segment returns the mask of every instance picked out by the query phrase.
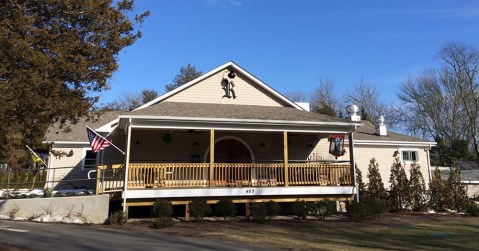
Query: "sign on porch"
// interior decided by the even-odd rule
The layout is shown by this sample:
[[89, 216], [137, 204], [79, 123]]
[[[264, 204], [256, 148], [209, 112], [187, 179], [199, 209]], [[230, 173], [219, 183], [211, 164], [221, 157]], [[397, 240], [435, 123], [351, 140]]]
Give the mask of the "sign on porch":
[[331, 135], [330, 138], [330, 142], [329, 153], [337, 157], [342, 156], [345, 154], [344, 145], [344, 140], [345, 136], [343, 135]]

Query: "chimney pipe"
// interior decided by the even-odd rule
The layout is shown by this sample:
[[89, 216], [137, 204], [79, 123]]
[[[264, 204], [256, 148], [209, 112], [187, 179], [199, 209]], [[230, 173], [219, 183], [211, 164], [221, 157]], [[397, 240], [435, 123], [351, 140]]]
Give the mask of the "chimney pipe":
[[383, 116], [379, 116], [378, 121], [378, 125], [376, 125], [376, 134], [380, 136], [387, 136], [387, 128], [385, 124], [384, 123], [384, 118]]
[[348, 117], [351, 120], [349, 121], [360, 122], [362, 117], [357, 114], [359, 110], [358, 106], [354, 105], [350, 105], [345, 109], [347, 109]]

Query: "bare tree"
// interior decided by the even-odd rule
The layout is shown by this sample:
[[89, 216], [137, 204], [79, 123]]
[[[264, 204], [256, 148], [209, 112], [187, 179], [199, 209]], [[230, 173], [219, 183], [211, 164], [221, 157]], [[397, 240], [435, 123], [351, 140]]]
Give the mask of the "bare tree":
[[114, 110], [129, 111], [133, 110], [142, 105], [158, 97], [157, 91], [150, 89], [145, 89], [140, 92], [142, 93], [128, 92], [123, 92], [116, 100], [105, 105], [104, 109], [109, 110]]
[[401, 110], [405, 126], [410, 132], [435, 139], [444, 150], [440, 155], [447, 155], [450, 151], [451, 159], [468, 158], [467, 149], [465, 154], [452, 154], [453, 150], [457, 148], [465, 142], [474, 149], [475, 155], [479, 156], [478, 138], [479, 134], [479, 84], [477, 80], [479, 69], [479, 51], [473, 47], [457, 42], [449, 42], [440, 50], [438, 57], [444, 64], [440, 70], [428, 70], [415, 77], [410, 77], [402, 86], [398, 96], [403, 103]]
[[463, 111], [461, 99], [453, 83], [449, 81], [440, 72], [440, 75], [433, 70], [428, 70], [415, 77], [409, 77], [407, 81], [403, 83], [398, 94], [399, 99], [403, 102], [401, 113], [401, 117], [406, 128], [410, 132], [414, 135], [429, 138], [433, 138], [436, 140], [444, 140], [448, 142], [466, 137], [466, 125], [462, 117]]
[[292, 91], [285, 93], [285, 96], [289, 99], [294, 102], [307, 102], [308, 98], [308, 95], [301, 90], [296, 90], [298, 91]]
[[439, 53], [439, 58], [443, 60], [445, 64], [444, 69], [444, 77], [447, 82], [452, 82], [457, 89], [456, 90], [462, 102], [465, 118], [467, 119], [469, 136], [472, 140], [472, 143], [476, 156], [479, 156], [479, 147], [478, 143], [479, 129], [479, 84], [477, 80], [479, 72], [479, 51], [475, 48], [466, 44], [457, 42], [449, 42], [443, 47]]
[[320, 82], [319, 87], [315, 89], [310, 101], [311, 105], [311, 111], [332, 116], [336, 116], [339, 109], [339, 105], [338, 98], [335, 92], [334, 84], [331, 80], [327, 80], [321, 79]]
[[104, 107], [104, 109], [109, 110], [131, 111], [132, 110], [138, 107], [142, 104], [142, 99], [141, 94], [126, 91], [126, 92], [121, 93], [120, 97], [109, 103]]
[[362, 117], [363, 120], [367, 120], [373, 123], [377, 123], [377, 118], [380, 116], [384, 116], [386, 123], [391, 127], [395, 127], [400, 122], [396, 109], [393, 105], [382, 102], [379, 99], [379, 94], [375, 88], [371, 84], [364, 81], [362, 78], [357, 85], [356, 83], [351, 91], [350, 89], [344, 96], [344, 103], [348, 105], [351, 104], [355, 104], [360, 108]]

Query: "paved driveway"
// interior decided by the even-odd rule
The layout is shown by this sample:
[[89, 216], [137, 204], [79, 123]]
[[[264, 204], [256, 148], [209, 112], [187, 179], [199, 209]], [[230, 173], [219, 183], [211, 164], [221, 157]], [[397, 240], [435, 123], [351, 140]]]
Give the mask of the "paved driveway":
[[10, 221], [0, 221], [0, 243], [3, 243], [36, 250], [66, 250], [70, 251], [79, 250], [173, 250], [273, 250], [263, 248], [251, 247], [244, 243], [235, 243], [202, 238], [176, 236], [157, 233], [150, 233], [94, 227], [88, 226], [68, 224], [56, 224]]

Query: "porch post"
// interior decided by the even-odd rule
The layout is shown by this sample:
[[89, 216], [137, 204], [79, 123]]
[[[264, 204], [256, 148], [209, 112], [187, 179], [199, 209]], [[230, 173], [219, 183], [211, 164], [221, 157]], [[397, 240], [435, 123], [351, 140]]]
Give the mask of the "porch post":
[[126, 195], [128, 183], [128, 174], [130, 158], [130, 154], [131, 132], [131, 118], [129, 121], [127, 133], [126, 148], [125, 168], [124, 188], [123, 195], [123, 213], [129, 213], [127, 212], [126, 199]]
[[214, 176], [214, 164], [215, 140], [215, 133], [214, 129], [211, 129], [210, 132], [210, 161], [209, 180], [209, 186], [212, 187], [214, 186], [213, 182]]
[[284, 177], [285, 187], [288, 187], [289, 185], [289, 177], [288, 158], [288, 133], [289, 132], [285, 131], [283, 133], [283, 137], [284, 155]]
[[352, 174], [351, 181], [356, 191], [356, 201], [359, 202], [359, 191], [356, 182], [356, 172], [355, 168], [354, 149], [354, 144], [353, 140], [354, 136], [354, 131], [353, 131], [348, 134], [349, 138], [349, 150], [350, 156], [351, 174]]

